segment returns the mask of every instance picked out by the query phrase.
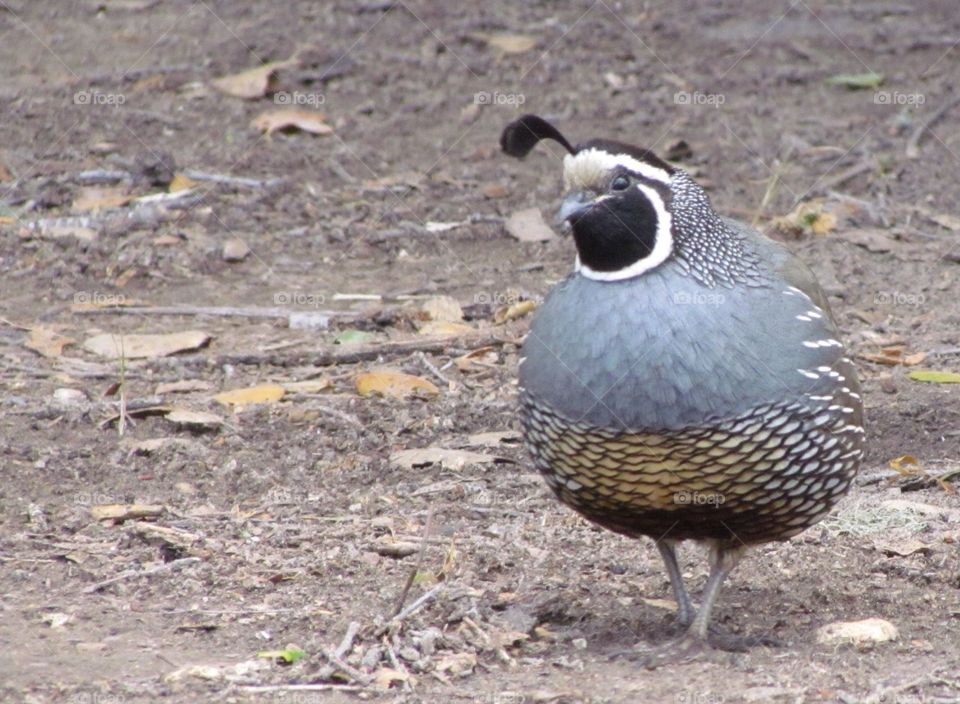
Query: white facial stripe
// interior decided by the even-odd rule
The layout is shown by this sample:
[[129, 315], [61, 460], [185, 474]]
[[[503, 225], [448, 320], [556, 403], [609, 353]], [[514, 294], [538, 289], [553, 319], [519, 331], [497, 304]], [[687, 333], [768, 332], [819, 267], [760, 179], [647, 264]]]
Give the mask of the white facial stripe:
[[671, 227], [672, 223], [671, 215], [667, 211], [660, 195], [656, 190], [646, 185], [638, 183], [634, 185], [643, 193], [653, 206], [657, 217], [657, 228], [653, 250], [649, 255], [618, 271], [596, 271], [582, 264], [578, 256], [575, 261], [575, 270], [588, 278], [599, 281], [619, 281], [637, 276], [661, 264], [670, 256], [673, 246]]
[[581, 190], [595, 186], [606, 178], [607, 174], [619, 167], [625, 168], [646, 178], [666, 185], [670, 184], [670, 175], [663, 169], [641, 161], [626, 154], [613, 154], [596, 149], [587, 149], [572, 155], [568, 154], [564, 156], [564, 181], [566, 190]]

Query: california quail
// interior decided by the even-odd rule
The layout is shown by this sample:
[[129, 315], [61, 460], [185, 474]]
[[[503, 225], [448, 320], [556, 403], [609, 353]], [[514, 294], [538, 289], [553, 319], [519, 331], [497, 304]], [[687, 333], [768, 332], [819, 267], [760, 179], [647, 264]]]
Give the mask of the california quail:
[[[553, 289], [535, 315], [523, 347], [520, 368], [520, 410], [525, 442], [537, 468], [560, 500], [596, 524], [630, 537], [653, 537], [664, 560], [678, 605], [678, 619], [688, 629], [678, 644], [691, 651], [708, 647], [708, 623], [721, 584], [750, 545], [790, 538], [823, 518], [849, 487], [863, 453], [862, 406], [855, 369], [840, 340], [826, 297], [808, 268], [778, 244], [741, 223], [718, 216], [702, 189], [689, 175], [642, 148], [599, 138], [573, 147], [551, 123], [528, 114], [506, 126], [500, 141], [503, 150], [522, 158], [542, 139], [555, 139], [569, 152], [564, 158], [565, 197], [558, 217], [569, 225], [578, 251], [573, 272]], [[708, 544], [711, 569], [699, 611], [695, 615], [676, 560], [675, 544], [688, 538]]]

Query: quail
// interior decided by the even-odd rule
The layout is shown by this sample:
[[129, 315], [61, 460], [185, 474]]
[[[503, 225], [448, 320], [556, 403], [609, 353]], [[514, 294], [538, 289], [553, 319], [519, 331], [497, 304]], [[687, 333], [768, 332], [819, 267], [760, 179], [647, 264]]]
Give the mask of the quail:
[[[565, 195], [557, 218], [571, 230], [577, 253], [573, 272], [552, 289], [536, 313], [522, 348], [519, 370], [520, 417], [525, 443], [536, 467], [558, 499], [593, 523], [625, 536], [653, 538], [663, 559], [677, 603], [678, 622], [686, 629], [671, 651], [687, 654], [743, 647], [718, 639], [707, 626], [722, 583], [750, 546], [792, 537], [822, 519], [848, 490], [863, 455], [862, 405], [855, 367], [846, 353], [824, 293], [809, 268], [780, 245], [741, 223], [718, 215], [703, 189], [688, 174], [645, 149], [612, 140], [595, 139], [572, 146], [553, 124], [532, 114], [511, 122], [501, 135], [501, 148], [512, 157], [524, 157], [543, 139], [563, 145]], [[676, 544], [685, 540], [700, 541], [708, 546], [710, 570], [698, 612], [694, 610], [677, 563]]]

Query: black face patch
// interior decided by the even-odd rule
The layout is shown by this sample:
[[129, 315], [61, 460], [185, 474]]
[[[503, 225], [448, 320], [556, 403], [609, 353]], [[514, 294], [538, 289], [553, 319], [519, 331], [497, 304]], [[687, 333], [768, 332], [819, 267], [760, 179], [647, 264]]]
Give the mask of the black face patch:
[[657, 212], [647, 196], [634, 184], [624, 191], [612, 193], [571, 222], [573, 233], [581, 263], [592, 270], [599, 272], [613, 272], [621, 270], [650, 255], [656, 242], [658, 223]]

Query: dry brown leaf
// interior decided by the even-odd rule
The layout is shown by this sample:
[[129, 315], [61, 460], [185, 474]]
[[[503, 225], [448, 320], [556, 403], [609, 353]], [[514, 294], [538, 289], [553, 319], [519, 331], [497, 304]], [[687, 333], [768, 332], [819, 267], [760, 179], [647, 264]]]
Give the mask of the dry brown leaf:
[[439, 389], [428, 380], [413, 375], [386, 370], [361, 373], [356, 379], [356, 390], [362, 396], [368, 396], [375, 394], [396, 398], [403, 398], [418, 393], [429, 395], [438, 395]]
[[227, 95], [244, 99], [256, 99], [264, 96], [275, 87], [275, 73], [279, 70], [290, 67], [296, 66], [299, 62], [294, 58], [283, 61], [271, 62], [234, 74], [218, 78], [211, 82], [212, 87]]
[[118, 335], [109, 333], [97, 335], [86, 340], [83, 344], [84, 348], [95, 354], [112, 359], [126, 358], [131, 359], [156, 358], [204, 347], [212, 337], [203, 331], [192, 330], [180, 332], [163, 334]]
[[182, 173], [176, 173], [169, 184], [168, 189], [169, 193], [174, 193], [192, 189], [199, 186], [199, 182], [192, 179]]
[[282, 387], [289, 393], [318, 393], [331, 387], [333, 382], [328, 378], [324, 377], [319, 379], [307, 380], [296, 382], [283, 382]]
[[282, 386], [275, 384], [262, 384], [256, 386], [225, 391], [214, 396], [213, 400], [224, 405], [238, 406], [261, 403], [273, 403], [282, 399], [285, 394], [285, 390]]
[[79, 212], [96, 211], [120, 207], [127, 204], [131, 200], [131, 196], [126, 193], [124, 187], [100, 186], [92, 186], [82, 188], [72, 203], [72, 209]]
[[454, 359], [454, 363], [460, 371], [465, 373], [476, 372], [489, 368], [495, 365], [499, 362], [499, 354], [497, 348], [490, 346], [474, 349], [470, 352]]
[[909, 538], [894, 542], [880, 542], [876, 543], [876, 548], [880, 551], [888, 555], [906, 557], [918, 553], [927, 553], [931, 550], [930, 546], [915, 538]]
[[410, 673], [387, 667], [381, 667], [373, 674], [373, 686], [378, 689], [383, 690], [387, 690], [395, 683], [415, 683], [416, 679]]
[[926, 352], [918, 352], [916, 353], [904, 355], [902, 359], [902, 364], [905, 366], [913, 366], [921, 363], [926, 360], [927, 356]]
[[418, 333], [422, 335], [445, 336], [457, 336], [473, 332], [475, 331], [473, 327], [466, 323], [462, 323], [443, 321], [428, 321], [420, 326]]
[[454, 676], [467, 676], [473, 671], [477, 664], [477, 660], [476, 655], [469, 653], [455, 653], [439, 657], [434, 660], [434, 670], [441, 673], [447, 673]]
[[506, 33], [486, 33], [476, 35], [483, 40], [491, 47], [504, 54], [514, 54], [526, 52], [534, 48], [537, 44], [537, 38], [529, 35]]
[[179, 407], [174, 407], [165, 414], [166, 419], [176, 424], [206, 427], [218, 426], [223, 423], [223, 419], [212, 413]]
[[495, 312], [493, 320], [497, 324], [501, 324], [506, 322], [526, 315], [536, 309], [537, 302], [530, 300], [516, 302], [500, 308]]
[[872, 253], [884, 253], [889, 252], [898, 244], [895, 240], [883, 231], [878, 229], [871, 229], [862, 228], [856, 229], [848, 230], [842, 234], [843, 238], [851, 243], [861, 247]]
[[424, 319], [433, 321], [458, 322], [463, 319], [463, 311], [458, 301], [450, 296], [437, 296], [424, 301], [420, 308], [421, 313]]
[[899, 636], [898, 630], [891, 622], [878, 618], [870, 618], [860, 621], [831, 623], [820, 628], [817, 635], [818, 642], [825, 644], [839, 644], [848, 643], [856, 645], [862, 645], [897, 640]]
[[30, 329], [29, 335], [25, 341], [24, 346], [39, 353], [45, 357], [57, 357], [62, 355], [63, 349], [66, 345], [75, 343], [74, 339], [60, 334], [46, 327], [39, 326]]
[[0, 183], [8, 182], [14, 180], [14, 176], [13, 174], [3, 161], [0, 161]]
[[326, 117], [322, 112], [292, 108], [281, 108], [264, 112], [253, 119], [251, 123], [252, 127], [270, 134], [280, 130], [296, 129], [314, 134], [321, 135], [331, 134], [334, 130], [322, 120]]
[[493, 182], [489, 182], [482, 185], [480, 190], [484, 197], [490, 199], [496, 199], [503, 198], [509, 195], [508, 189], [500, 183]]
[[493, 455], [465, 450], [436, 447], [403, 450], [395, 452], [390, 456], [391, 463], [406, 469], [434, 464], [439, 464], [445, 469], [459, 470], [470, 464], [486, 464], [496, 462], [499, 458]]
[[509, 235], [522, 242], [540, 242], [555, 239], [556, 235], [544, 220], [539, 208], [533, 207], [513, 213], [504, 224]]
[[112, 520], [118, 522], [126, 520], [154, 517], [162, 515], [165, 509], [163, 505], [133, 504], [103, 504], [90, 507], [91, 514], [96, 521]]
[[929, 216], [932, 221], [944, 228], [955, 232], [960, 231], [960, 217], [945, 213], [940, 213], [938, 214], [933, 214]]
[[891, 469], [905, 475], [912, 475], [921, 469], [917, 458], [911, 455], [904, 455], [891, 459], [888, 463]]

